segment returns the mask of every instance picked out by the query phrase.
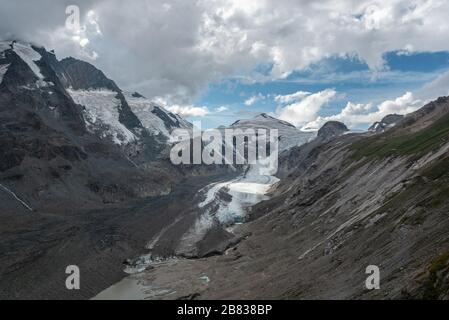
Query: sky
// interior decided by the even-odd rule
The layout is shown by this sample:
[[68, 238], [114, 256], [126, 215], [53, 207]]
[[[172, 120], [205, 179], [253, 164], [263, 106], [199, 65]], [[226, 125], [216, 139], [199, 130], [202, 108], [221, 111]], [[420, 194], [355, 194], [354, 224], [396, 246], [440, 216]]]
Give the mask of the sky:
[[[394, 113], [404, 114], [412, 112], [438, 96], [449, 95], [449, 1], [442, 0], [338, 1], [264, 0], [174, 0], [170, 1], [142, 0], [125, 1], [113, 0], [47, 0], [25, 1], [0, 0], [0, 38], [29, 41], [55, 51], [58, 58], [73, 56], [90, 62], [103, 71], [124, 90], [136, 91], [191, 120], [201, 121], [204, 128], [228, 125], [238, 119], [249, 118], [262, 112], [292, 123], [303, 130], [316, 130], [328, 120], [340, 120], [353, 129], [364, 129], [387, 114]], [[80, 26], [75, 28], [67, 22], [73, 15], [70, 5], [79, 7]]]

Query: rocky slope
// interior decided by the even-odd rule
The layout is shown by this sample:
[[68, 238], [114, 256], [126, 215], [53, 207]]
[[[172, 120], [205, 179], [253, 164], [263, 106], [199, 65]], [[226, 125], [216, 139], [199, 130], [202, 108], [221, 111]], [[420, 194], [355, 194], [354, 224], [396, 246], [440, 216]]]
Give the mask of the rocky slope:
[[[241, 242], [227, 250], [224, 255], [195, 260], [170, 260], [153, 265], [152, 269], [128, 279], [127, 287], [135, 296], [157, 299], [190, 298], [205, 298], [362, 299], [449, 299], [449, 200], [448, 180], [449, 142], [449, 98], [440, 98], [400, 121], [395, 127], [383, 133], [376, 134], [370, 133], [338, 135], [324, 142], [312, 142], [283, 153], [280, 158], [282, 179], [269, 200], [254, 206], [249, 212], [252, 221], [233, 229], [234, 236], [244, 237]], [[370, 264], [380, 267], [380, 290], [365, 289], [366, 269]], [[116, 287], [112, 292], [121, 293]]]
[[326, 123], [318, 130], [318, 132], [317, 137], [321, 140], [325, 141], [330, 139], [336, 136], [339, 136], [349, 131], [345, 124], [342, 123], [337, 121], [330, 121]]
[[380, 122], [376, 122], [367, 130], [371, 131], [379, 133], [379, 132], [383, 132], [388, 129], [393, 127], [396, 123], [403, 119], [403, 115], [393, 114], [385, 116]]
[[[449, 98], [441, 98], [402, 119], [385, 119], [380, 122], [389, 129], [356, 134], [348, 132], [344, 124], [332, 122], [325, 125], [314, 140], [291, 125], [263, 114], [253, 119], [233, 123], [232, 129], [277, 128], [280, 134], [280, 166], [277, 174], [245, 166], [233, 173], [220, 166], [172, 166], [167, 158], [167, 139], [173, 128], [192, 128], [186, 121], [137, 94], [126, 93], [92, 65], [70, 58], [60, 61], [45, 49], [19, 42], [0, 42], [0, 158], [0, 253], [0, 298], [89, 298], [123, 277], [123, 260], [139, 256], [145, 247], [164, 259], [142, 264], [149, 269], [124, 280], [132, 283], [125, 294], [141, 298], [171, 299], [176, 298], [323, 298], [340, 299], [409, 298], [448, 299], [449, 295], [449, 200]], [[65, 288], [65, 267], [74, 262], [83, 269], [83, 290], [69, 293]], [[381, 272], [381, 290], [367, 291], [364, 286], [367, 265], [378, 265]]]
[[[78, 207], [101, 206], [103, 202], [114, 202], [166, 193], [179, 177], [173, 177], [169, 171], [173, 170], [167, 158], [161, 158], [167, 148], [168, 135], [176, 128], [187, 128], [191, 126], [187, 121], [152, 103], [138, 94], [123, 93], [115, 83], [93, 66], [85, 62], [71, 58], [58, 61], [53, 53], [27, 43], [13, 41], [1, 43], [0, 64], [2, 68], [2, 78], [0, 84], [0, 140], [3, 146], [0, 164], [0, 182], [35, 210], [43, 206], [57, 208], [62, 204], [76, 203]], [[21, 204], [11, 199], [11, 209], [15, 210]]]
[[[120, 90], [115, 83], [90, 64], [71, 58], [58, 61], [53, 53], [28, 43], [14, 41], [0, 42], [0, 180], [0, 299], [23, 298], [88, 298], [122, 277], [123, 260], [140, 252], [148, 240], [174, 221], [178, 221], [177, 228], [189, 228], [192, 218], [187, 214], [180, 219], [198, 189], [220, 178], [215, 176], [223, 172], [214, 168], [191, 168], [172, 165], [167, 156], [168, 134], [175, 128], [191, 128], [188, 122], [137, 94], [129, 94]], [[75, 263], [84, 269], [83, 277], [87, 283], [82, 290], [71, 296], [65, 287], [65, 267]], [[176, 206], [176, 201], [183, 203], [183, 207]]]

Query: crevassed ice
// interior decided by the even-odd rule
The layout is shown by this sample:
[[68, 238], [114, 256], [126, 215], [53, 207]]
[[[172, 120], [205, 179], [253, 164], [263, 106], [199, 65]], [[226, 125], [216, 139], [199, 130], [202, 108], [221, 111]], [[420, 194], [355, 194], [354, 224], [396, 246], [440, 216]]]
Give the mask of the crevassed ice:
[[[232, 180], [227, 182], [219, 183], [215, 183], [210, 185], [206, 193], [205, 199], [198, 205], [201, 209], [202, 208], [209, 204], [216, 199], [217, 195], [217, 194], [222, 188], [226, 187], [230, 184], [237, 180]], [[204, 189], [199, 192], [202, 192], [206, 189]]]
[[[250, 165], [246, 173], [239, 177], [225, 182], [211, 184], [207, 187], [200, 190], [200, 193], [205, 193], [205, 199], [197, 206], [204, 211], [197, 220], [192, 228], [183, 236], [178, 252], [183, 252], [187, 251], [203, 238], [213, 225], [217, 222], [223, 225], [230, 225], [243, 220], [247, 213], [247, 208], [263, 201], [269, 199], [268, 192], [279, 180], [275, 175], [277, 171], [277, 167], [273, 165], [278, 154], [274, 153], [265, 159], [259, 159], [258, 163]], [[292, 145], [300, 145], [305, 143], [311, 139], [312, 135], [298, 130], [297, 139]], [[221, 196], [221, 191], [228, 194], [232, 200], [226, 201]], [[287, 149], [290, 145], [286, 144], [280, 146], [281, 151]]]
[[161, 106], [158, 105], [146, 98], [142, 97], [134, 97], [130, 92], [125, 92], [124, 95], [131, 109], [141, 122], [144, 127], [151, 132], [156, 135], [162, 134], [164, 136], [170, 139], [171, 137], [171, 128], [167, 128], [163, 120], [153, 113], [152, 112], [156, 106], [163, 112], [171, 119], [175, 122], [178, 121], [181, 128], [189, 128], [189, 124], [185, 120], [178, 116], [171, 113]]
[[137, 139], [135, 135], [119, 121], [119, 107], [121, 103], [119, 99], [116, 98], [117, 94], [116, 92], [106, 89], [88, 90], [79, 90], [67, 89], [68, 92], [74, 101], [78, 104], [83, 105], [86, 109], [84, 113], [85, 119], [87, 121], [89, 129], [96, 130], [102, 128], [106, 129], [102, 138], [111, 137], [113, 142], [119, 145], [127, 144]]
[[[183, 235], [181, 243], [177, 249], [177, 253], [183, 253], [188, 252], [194, 247], [197, 242], [201, 240], [214, 225], [217, 222], [222, 225], [231, 225], [238, 221], [243, 220], [246, 215], [246, 208], [269, 198], [267, 194], [271, 187], [279, 180], [273, 176], [259, 175], [258, 165], [252, 165], [252, 168], [245, 174], [235, 179], [220, 183], [216, 183], [200, 191], [201, 193], [205, 192], [205, 199], [198, 206], [203, 211], [194, 224], [187, 233]], [[223, 191], [231, 197], [230, 201], [223, 200], [219, 191]]]
[[149, 100], [144, 98], [138, 97], [133, 97], [131, 93], [123, 93], [131, 109], [141, 122], [144, 127], [156, 135], [162, 134], [167, 137], [171, 136], [164, 124], [164, 121], [151, 112], [154, 110], [154, 104]]

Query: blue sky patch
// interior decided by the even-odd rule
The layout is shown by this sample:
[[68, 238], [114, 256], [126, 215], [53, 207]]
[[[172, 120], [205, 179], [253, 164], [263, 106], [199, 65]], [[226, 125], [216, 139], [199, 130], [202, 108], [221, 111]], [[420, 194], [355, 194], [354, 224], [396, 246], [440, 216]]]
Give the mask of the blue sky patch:
[[[348, 101], [355, 103], [371, 103], [376, 104], [386, 100], [402, 96], [405, 92], [418, 90], [427, 83], [449, 69], [449, 52], [431, 52], [405, 53], [396, 51], [384, 54], [385, 66], [383, 70], [376, 71], [370, 70], [366, 64], [355, 56], [347, 55], [329, 57], [302, 70], [294, 72], [284, 79], [269, 80], [269, 75], [272, 68], [271, 64], [259, 65], [253, 70], [253, 74], [259, 75], [253, 79], [265, 79], [252, 82], [242, 77], [231, 77], [209, 85], [208, 89], [195, 101], [196, 105], [207, 106], [211, 113], [203, 118], [189, 118], [193, 120], [202, 120], [204, 127], [209, 128], [221, 125], [228, 125], [241, 118], [249, 118], [262, 112], [275, 113], [281, 106], [275, 100], [276, 95], [286, 95], [301, 91], [314, 93], [327, 89], [335, 89], [338, 93], [337, 97], [324, 106], [320, 111], [320, 116], [327, 116], [339, 113], [346, 105]], [[252, 105], [245, 105], [245, 101], [254, 96], [259, 96]], [[215, 109], [225, 106], [228, 110], [217, 113]]]

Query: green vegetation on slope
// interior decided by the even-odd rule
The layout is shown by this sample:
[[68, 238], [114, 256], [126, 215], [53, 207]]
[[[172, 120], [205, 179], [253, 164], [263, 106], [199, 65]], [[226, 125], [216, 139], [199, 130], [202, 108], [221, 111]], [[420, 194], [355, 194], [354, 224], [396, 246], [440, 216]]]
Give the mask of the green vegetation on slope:
[[409, 134], [392, 134], [388, 132], [378, 135], [366, 138], [356, 142], [350, 147], [353, 152], [352, 156], [353, 160], [359, 160], [365, 157], [370, 158], [377, 157], [379, 158], [391, 156], [414, 155], [419, 156], [439, 147], [445, 142], [449, 141], [449, 115], [446, 115], [430, 126], [418, 132]]
[[422, 173], [423, 176], [429, 179], [432, 183], [433, 196], [425, 204], [426, 206], [434, 208], [439, 206], [448, 201], [449, 197], [449, 157], [437, 161], [433, 164], [425, 169]]
[[428, 271], [428, 278], [425, 285], [424, 299], [441, 299], [441, 296], [447, 295], [449, 288], [449, 284], [445, 280], [447, 275], [449, 271], [449, 252], [445, 252], [434, 259], [430, 264]]

